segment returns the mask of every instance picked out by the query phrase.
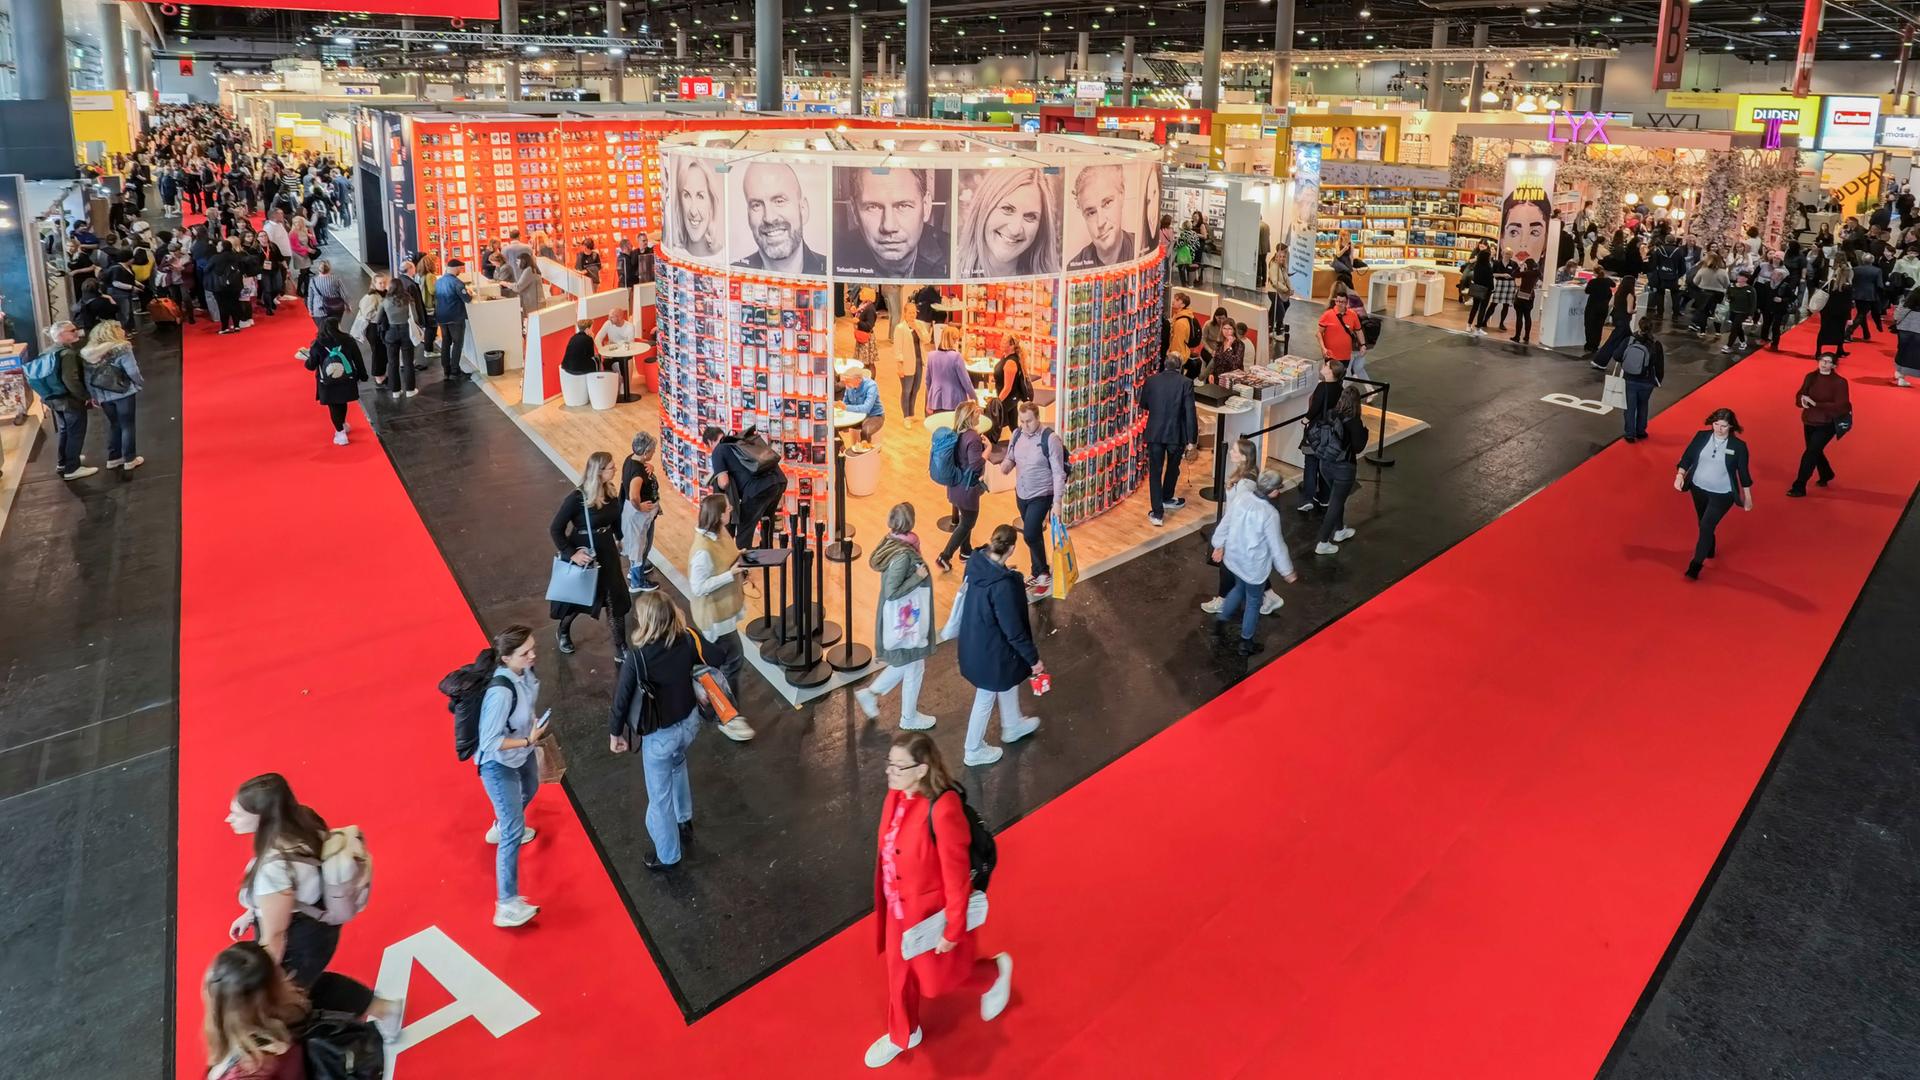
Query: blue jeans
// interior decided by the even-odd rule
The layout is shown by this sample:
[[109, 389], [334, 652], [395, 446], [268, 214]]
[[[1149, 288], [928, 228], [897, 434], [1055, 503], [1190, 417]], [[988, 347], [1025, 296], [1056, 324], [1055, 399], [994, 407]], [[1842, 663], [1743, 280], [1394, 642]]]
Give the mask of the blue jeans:
[[1625, 382], [1627, 405], [1625, 411], [1625, 436], [1641, 439], [1647, 437], [1647, 427], [1650, 411], [1650, 400], [1656, 384], [1650, 380], [1639, 380], [1628, 378]]
[[678, 826], [691, 821], [693, 810], [686, 752], [699, 730], [700, 718], [697, 709], [684, 720], [641, 737], [641, 752], [648, 802], [645, 818], [646, 828], [654, 844], [656, 861], [668, 865], [677, 864], [682, 856]]
[[50, 408], [57, 431], [57, 471], [63, 475], [79, 470], [88, 423], [87, 411], [83, 408], [71, 409]]
[[482, 764], [479, 771], [482, 784], [495, 810], [498, 839], [496, 865], [497, 899], [504, 902], [518, 896], [518, 855], [525, 822], [525, 810], [539, 786], [538, 754], [529, 754], [525, 762], [517, 768], [491, 761]]
[[1237, 613], [1240, 619], [1242, 640], [1252, 640], [1258, 621], [1265, 590], [1265, 580], [1250, 582], [1235, 576], [1232, 586], [1225, 595], [1223, 604], [1216, 618], [1223, 623], [1231, 621]]
[[135, 395], [113, 400], [100, 402], [99, 407], [109, 423], [109, 432], [107, 458], [109, 462], [128, 460], [136, 456], [135, 441], [136, 426], [135, 419]]

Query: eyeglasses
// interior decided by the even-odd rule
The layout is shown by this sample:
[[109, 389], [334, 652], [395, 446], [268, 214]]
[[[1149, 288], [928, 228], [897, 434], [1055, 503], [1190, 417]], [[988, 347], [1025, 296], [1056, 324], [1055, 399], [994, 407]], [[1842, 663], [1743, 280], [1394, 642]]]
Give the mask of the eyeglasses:
[[904, 771], [919, 767], [924, 763], [917, 763], [902, 764], [889, 761], [886, 767], [888, 771]]

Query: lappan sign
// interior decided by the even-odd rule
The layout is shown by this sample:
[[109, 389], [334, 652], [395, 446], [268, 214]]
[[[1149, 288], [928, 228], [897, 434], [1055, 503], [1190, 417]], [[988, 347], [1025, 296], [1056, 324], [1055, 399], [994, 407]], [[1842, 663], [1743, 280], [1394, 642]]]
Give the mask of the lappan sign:
[[1822, 151], [1869, 151], [1875, 148], [1881, 101], [1875, 96], [1827, 96], [1820, 107], [1821, 121], [1816, 147]]

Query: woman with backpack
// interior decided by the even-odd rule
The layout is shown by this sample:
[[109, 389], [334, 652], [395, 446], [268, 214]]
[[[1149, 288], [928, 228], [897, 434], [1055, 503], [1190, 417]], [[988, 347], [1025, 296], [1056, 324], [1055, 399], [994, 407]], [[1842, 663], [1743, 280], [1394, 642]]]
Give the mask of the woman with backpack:
[[[888, 791], [880, 812], [875, 880], [876, 944], [882, 954], [888, 989], [887, 1031], [867, 1049], [864, 1061], [869, 1068], [881, 1068], [921, 1042], [920, 1001], [963, 991], [979, 995], [981, 1019], [990, 1022], [1002, 1014], [1010, 999], [1013, 961], [1004, 951], [987, 960], [978, 958], [977, 932], [966, 925], [973, 885], [975, 816], [932, 739], [921, 731], [897, 734], [889, 747], [886, 769]], [[910, 930], [937, 913], [945, 913], [945, 928], [935, 946], [910, 958], [903, 957], [903, 937]]]
[[683, 842], [690, 837], [693, 809], [686, 751], [697, 735], [702, 718], [692, 669], [702, 660], [699, 646], [676, 606], [659, 591], [639, 595], [631, 647], [620, 659], [615, 694], [609, 720], [610, 750], [614, 753], [640, 752], [648, 799], [644, 822], [656, 853], [642, 862], [648, 870], [663, 871], [681, 862]]
[[557, 642], [560, 652], [570, 654], [576, 651], [570, 633], [573, 621], [582, 613], [598, 621], [604, 609], [607, 613], [616, 658], [625, 648], [625, 618], [633, 603], [622, 579], [618, 556], [622, 531], [622, 498], [611, 454], [601, 451], [590, 455], [583, 469], [580, 485], [566, 496], [550, 525], [550, 537], [560, 556], [581, 567], [597, 565], [593, 602], [585, 606], [559, 601], [550, 602], [550, 614], [558, 621]]
[[497, 845], [495, 927], [517, 927], [531, 920], [539, 910], [518, 891], [518, 859], [520, 846], [533, 840], [536, 832], [525, 822], [525, 812], [540, 784], [540, 773], [535, 746], [548, 733], [548, 714], [534, 715], [541, 685], [533, 669], [537, 656], [532, 629], [516, 623], [494, 637], [492, 650], [481, 655], [478, 666], [493, 668], [480, 708], [476, 762], [481, 782], [495, 813], [495, 821], [486, 834], [486, 842]]
[[953, 449], [953, 482], [946, 484], [947, 499], [953, 510], [955, 522], [947, 543], [936, 561], [943, 572], [950, 572], [955, 554], [964, 562], [974, 551], [972, 529], [978, 518], [987, 443], [978, 430], [981, 408], [973, 399], [967, 399], [954, 410], [952, 429], [955, 434]]
[[308, 348], [304, 364], [307, 369], [316, 372], [316, 400], [327, 406], [334, 432], [333, 443], [344, 446], [348, 444], [348, 406], [358, 400], [359, 384], [367, 379], [367, 372], [357, 344], [329, 322], [323, 325]]
[[307, 1080], [305, 1054], [297, 1033], [312, 1011], [306, 995], [291, 983], [269, 955], [255, 943], [245, 942], [232, 945], [217, 954], [205, 973], [202, 986], [203, 1030], [210, 1080]]
[[236, 241], [222, 239], [218, 243], [209, 262], [209, 282], [220, 322], [220, 334], [236, 333], [241, 329], [243, 311], [241, 297], [244, 285], [243, 261], [236, 251]]
[[1664, 346], [1653, 334], [1649, 318], [1641, 318], [1635, 323], [1631, 339], [1621, 350], [1620, 359], [1626, 391], [1627, 403], [1624, 413], [1625, 441], [1631, 443], [1646, 439], [1652, 393], [1664, 379]]
[[[252, 855], [241, 877], [238, 898], [243, 910], [229, 928], [230, 938], [238, 942], [251, 931], [255, 943], [283, 969], [294, 985], [308, 994], [317, 1008], [373, 1018], [389, 1038], [397, 1038], [402, 1018], [402, 1002], [378, 997], [370, 988], [350, 978], [325, 970], [338, 947], [343, 922], [352, 916], [354, 896], [346, 898], [347, 912], [328, 917], [336, 902], [327, 897], [329, 872], [342, 872], [350, 889], [362, 886], [362, 871], [370, 876], [370, 863], [358, 862], [350, 844], [342, 844], [348, 833], [332, 833], [319, 813], [298, 802], [284, 776], [268, 772], [245, 781], [232, 798], [226, 820], [235, 835], [252, 837]], [[327, 865], [341, 860], [358, 865], [339, 868]]]
[[1022, 530], [1030, 555], [1032, 572], [1026, 583], [1029, 591], [1043, 595], [1052, 587], [1052, 580], [1046, 550], [1046, 537], [1050, 515], [1065, 505], [1066, 471], [1066, 451], [1057, 432], [1040, 424], [1039, 408], [1029, 401], [1018, 406], [1018, 425], [1000, 465], [1001, 474], [1016, 472], [1015, 485], [1016, 504], [1021, 516]]
[[1339, 544], [1352, 538], [1356, 531], [1344, 524], [1344, 506], [1355, 484], [1357, 476], [1357, 455], [1366, 445], [1370, 434], [1360, 414], [1360, 392], [1357, 386], [1346, 383], [1318, 429], [1309, 433], [1315, 445], [1314, 453], [1321, 472], [1330, 485], [1331, 493], [1319, 533], [1316, 554], [1331, 555], [1339, 553]]
[[122, 468], [130, 472], [145, 463], [136, 450], [136, 398], [145, 385], [126, 332], [117, 321], [107, 320], [96, 325], [89, 336], [87, 345], [81, 349], [85, 378], [93, 400], [99, 406], [109, 425], [107, 469]]

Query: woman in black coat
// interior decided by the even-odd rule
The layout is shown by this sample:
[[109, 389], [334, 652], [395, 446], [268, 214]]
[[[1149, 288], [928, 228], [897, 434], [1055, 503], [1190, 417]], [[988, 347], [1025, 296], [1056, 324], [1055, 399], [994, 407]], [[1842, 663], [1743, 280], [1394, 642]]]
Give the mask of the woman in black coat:
[[961, 674], [976, 690], [965, 738], [964, 763], [970, 767], [994, 764], [1003, 754], [1001, 747], [985, 744], [986, 724], [997, 702], [999, 708], [1002, 743], [1014, 742], [1034, 732], [1039, 720], [1021, 715], [1018, 686], [1022, 680], [1044, 672], [1031, 632], [1026, 593], [1020, 573], [1004, 564], [1020, 536], [1017, 530], [1005, 524], [996, 527], [989, 541], [968, 563], [960, 617], [958, 657]]
[[1706, 419], [1707, 429], [1696, 433], [1677, 464], [1675, 490], [1691, 494], [1698, 527], [1696, 546], [1685, 575], [1697, 580], [1704, 561], [1716, 556], [1716, 526], [1735, 504], [1750, 512], [1753, 508], [1752, 481], [1748, 448], [1739, 435], [1741, 428], [1732, 409], [1717, 409]]
[[335, 445], [348, 445], [347, 409], [359, 397], [359, 384], [367, 379], [368, 372], [356, 342], [332, 325], [324, 325], [307, 350], [304, 367], [316, 373], [316, 400], [327, 406], [334, 431]]
[[599, 620], [603, 608], [611, 614], [609, 621], [616, 657], [625, 653], [625, 617], [632, 607], [620, 565], [621, 510], [618, 477], [610, 453], [596, 452], [588, 457], [579, 487], [567, 495], [550, 526], [550, 536], [560, 556], [580, 566], [598, 565], [593, 602], [586, 606], [551, 600], [550, 615], [558, 621], [558, 649], [563, 653], [575, 652], [570, 633], [572, 621], [582, 613]]
[[1837, 267], [1820, 287], [1825, 295], [1824, 305], [1818, 313], [1819, 321], [1816, 343], [1816, 353], [1831, 352], [1838, 358], [1846, 355], [1845, 344], [1853, 306], [1850, 274]]

